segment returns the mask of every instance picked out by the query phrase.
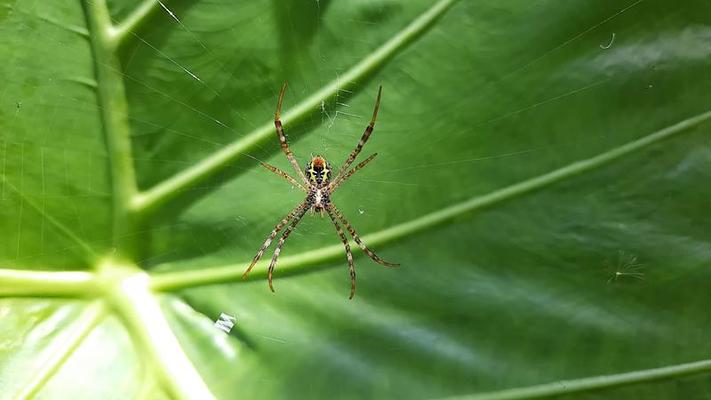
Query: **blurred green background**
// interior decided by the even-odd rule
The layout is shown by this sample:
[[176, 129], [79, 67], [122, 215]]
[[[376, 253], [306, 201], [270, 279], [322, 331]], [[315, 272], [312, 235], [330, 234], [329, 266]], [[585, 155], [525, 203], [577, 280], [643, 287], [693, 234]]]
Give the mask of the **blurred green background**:
[[[101, 289], [60, 295], [42, 286], [27, 289], [10, 278], [17, 271], [95, 271], [102, 258], [133, 264], [156, 276], [189, 276], [197, 281], [151, 293], [188, 358], [215, 398], [333, 399], [394, 398], [431, 399], [653, 368], [711, 358], [709, 202], [711, 195], [711, 123], [701, 121], [679, 134], [550, 185], [450, 215], [437, 224], [383, 238], [378, 233], [614, 149], [711, 110], [711, 4], [707, 1], [477, 1], [313, 0], [107, 1], [108, 18], [115, 26], [147, 11], [108, 58], [97, 56], [96, 28], [88, 24], [104, 1], [0, 0], [0, 169], [0, 399], [31, 392], [41, 399], [107, 399], [184, 397], [150, 347], [161, 342], [144, 336], [121, 301]], [[348, 301], [349, 276], [340, 241], [328, 218], [307, 215], [285, 245], [273, 295], [262, 278], [241, 282], [239, 276], [273, 227], [304, 195], [258, 165], [260, 159], [292, 173], [270, 126], [279, 87], [288, 80], [285, 123], [294, 152], [302, 165], [313, 154], [322, 154], [338, 167], [358, 140], [369, 119], [379, 84], [384, 90], [377, 126], [360, 159], [376, 151], [380, 155], [332, 196], [336, 204], [382, 257], [403, 266], [388, 270], [355, 252], [359, 286], [354, 300]], [[233, 146], [242, 146], [204, 178], [173, 192], [147, 213], [117, 217], [116, 158], [133, 166], [141, 193]], [[569, 398], [702, 399], [711, 391], [707, 375], [580, 394]], [[121, 153], [106, 145], [112, 131], [107, 115], [118, 121], [131, 145]], [[91, 328], [72, 336], [95, 300], [107, 305]], [[238, 321], [228, 337], [211, 325], [223, 311]], [[233, 274], [211, 285], [199, 284], [218, 267]]]

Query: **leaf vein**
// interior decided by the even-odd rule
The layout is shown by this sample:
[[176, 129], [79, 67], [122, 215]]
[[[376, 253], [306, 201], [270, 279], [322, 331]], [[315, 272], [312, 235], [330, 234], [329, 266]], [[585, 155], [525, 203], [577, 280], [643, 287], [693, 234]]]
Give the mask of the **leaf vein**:
[[[285, 113], [282, 119], [292, 123], [307, 118], [310, 114], [319, 110], [318, 106], [324, 101], [331, 99], [341, 90], [356, 86], [354, 82], [371, 74], [426, 31], [454, 4], [457, 0], [440, 0], [419, 16], [380, 47], [365, 57], [344, 74], [332, 81]], [[269, 139], [274, 132], [273, 122], [271, 121], [186, 169], [142, 192], [136, 196], [133, 206], [138, 212], [150, 212], [165, 203], [190, 193], [190, 189], [227, 169], [234, 160]], [[196, 194], [201, 196], [210, 192], [206, 190]], [[234, 175], [237, 171], [230, 171]]]
[[[711, 119], [711, 111], [707, 111], [679, 122], [636, 140], [614, 148], [590, 158], [577, 161], [555, 170], [462, 202], [380, 231], [364, 236], [363, 240], [373, 246], [388, 243], [441, 224], [467, 213], [480, 210], [494, 206], [606, 165], [627, 155], [674, 136]], [[247, 262], [201, 269], [160, 274], [153, 277], [152, 287], [157, 290], [172, 290], [219, 283], [238, 281]], [[333, 260], [342, 255], [341, 246], [336, 245], [325, 247], [282, 259], [280, 263], [282, 274], [294, 275], [315, 269], [306, 267]], [[264, 263], [260, 263], [251, 276], [265, 277]]]

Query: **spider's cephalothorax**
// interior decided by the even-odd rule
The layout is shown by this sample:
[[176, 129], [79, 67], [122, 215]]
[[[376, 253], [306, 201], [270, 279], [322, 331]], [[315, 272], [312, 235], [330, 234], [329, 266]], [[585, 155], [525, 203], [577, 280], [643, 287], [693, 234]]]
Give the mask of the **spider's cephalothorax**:
[[349, 170], [355, 160], [372, 133], [379, 107], [382, 88], [379, 89], [372, 118], [355, 148], [338, 171], [334, 179], [331, 179], [332, 167], [322, 156], [314, 156], [302, 171], [289, 147], [280, 118], [281, 105], [286, 88], [286, 84], [282, 87], [278, 100], [275, 116], [275, 126], [281, 147], [290, 163], [301, 179], [301, 183], [278, 168], [262, 162], [263, 166], [286, 179], [293, 185], [303, 190], [307, 193], [306, 199], [294, 209], [276, 225], [255, 256], [242, 277], [245, 278], [281, 230], [286, 227], [278, 243], [268, 269], [268, 278], [269, 288], [274, 291], [272, 283], [272, 274], [282, 247], [287, 238], [307, 211], [312, 210], [319, 212], [327, 212], [345, 248], [351, 281], [350, 299], [354, 297], [355, 290], [355, 270], [350, 245], [339, 223], [343, 225], [361, 249], [372, 259], [379, 264], [392, 267], [399, 265], [384, 261], [369, 249], [361, 240], [355, 230], [331, 201], [330, 196], [335, 190], [339, 186], [355, 173], [371, 161], [378, 153], [373, 154]]
[[308, 164], [306, 170], [307, 176], [311, 184], [320, 187], [328, 184], [330, 180], [331, 171], [331, 165], [323, 157], [316, 155]]

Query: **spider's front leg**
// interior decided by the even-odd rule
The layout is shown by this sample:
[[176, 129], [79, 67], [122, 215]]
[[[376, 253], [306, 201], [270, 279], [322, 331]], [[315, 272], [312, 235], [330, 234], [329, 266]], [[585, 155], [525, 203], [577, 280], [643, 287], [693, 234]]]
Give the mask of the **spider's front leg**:
[[280, 169], [265, 162], [259, 161], [262, 166], [285, 179], [291, 184], [299, 188], [304, 191], [308, 192], [308, 189], [301, 184], [285, 172]]
[[339, 170], [338, 173], [334, 179], [334, 184], [340, 181], [350, 166], [355, 160], [368, 140], [373, 131], [379, 109], [382, 90], [382, 85], [379, 88], [373, 113], [370, 123], [366, 128], [358, 143]]
[[294, 169], [308, 188], [309, 182], [301, 168], [300, 168], [298, 163], [289, 147], [286, 136], [283, 129], [280, 117], [283, 99], [287, 85], [285, 82], [281, 89], [278, 100], [274, 121], [281, 148]]
[[354, 174], [358, 171], [363, 168], [371, 161], [376, 157], [378, 153], [374, 153], [363, 161], [357, 165], [346, 174], [338, 179], [332, 182], [329, 186], [329, 190], [331, 193], [334, 191], [343, 183]]

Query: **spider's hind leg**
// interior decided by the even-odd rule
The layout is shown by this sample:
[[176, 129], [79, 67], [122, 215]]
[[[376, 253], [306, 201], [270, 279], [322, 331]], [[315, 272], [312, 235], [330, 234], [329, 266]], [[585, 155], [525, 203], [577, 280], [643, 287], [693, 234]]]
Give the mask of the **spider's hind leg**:
[[272, 282], [273, 275], [273, 271], [276, 265], [279, 255], [284, 244], [286, 240], [305, 214], [308, 209], [304, 203], [294, 216], [290, 225], [287, 227], [282, 236], [279, 240], [274, 252], [273, 256], [268, 269], [268, 284], [271, 291], [275, 292]]
[[329, 207], [326, 210], [335, 227], [338, 234], [345, 248], [349, 268], [349, 272], [351, 280], [351, 289], [349, 299], [353, 299], [355, 293], [356, 283], [356, 276], [352, 253], [346, 236], [342, 229], [338, 223], [336, 217], [333, 213], [333, 209]]
[[274, 239], [277, 235], [284, 227], [290, 221], [297, 215], [303, 215], [302, 211], [307, 206], [302, 203], [293, 210], [282, 219], [275, 227], [262, 245], [250, 264], [243, 274], [241, 279], [246, 279], [248, 275], [253, 268], [262, 256], [264, 252], [271, 244]]
[[331, 203], [330, 208], [336, 215], [342, 224], [344, 225], [360, 248], [374, 261], [377, 263], [387, 267], [397, 267], [401, 264], [387, 262], [378, 256], [364, 244], [359, 236], [355, 230], [352, 226], [343, 215], [335, 206]]

